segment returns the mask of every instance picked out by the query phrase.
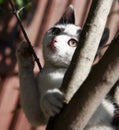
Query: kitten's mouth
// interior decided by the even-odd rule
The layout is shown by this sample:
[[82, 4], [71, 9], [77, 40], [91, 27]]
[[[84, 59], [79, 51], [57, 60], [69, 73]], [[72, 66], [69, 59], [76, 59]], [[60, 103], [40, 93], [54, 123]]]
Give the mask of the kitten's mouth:
[[54, 45], [50, 44], [48, 44], [48, 48], [53, 52], [55, 52], [56, 51], [56, 47]]

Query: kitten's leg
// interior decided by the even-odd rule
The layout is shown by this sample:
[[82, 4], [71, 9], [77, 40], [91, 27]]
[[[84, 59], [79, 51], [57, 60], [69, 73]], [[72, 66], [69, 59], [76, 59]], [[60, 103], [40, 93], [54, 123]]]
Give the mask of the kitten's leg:
[[41, 110], [39, 100], [40, 97], [39, 96], [37, 84], [34, 76], [33, 71], [34, 65], [32, 56], [28, 48], [28, 44], [26, 43], [21, 43], [18, 48], [17, 51], [17, 57], [19, 69], [20, 86], [21, 103], [24, 111], [29, 121], [34, 125], [38, 125], [42, 123], [44, 123], [45, 119], [44, 120], [44, 116]]

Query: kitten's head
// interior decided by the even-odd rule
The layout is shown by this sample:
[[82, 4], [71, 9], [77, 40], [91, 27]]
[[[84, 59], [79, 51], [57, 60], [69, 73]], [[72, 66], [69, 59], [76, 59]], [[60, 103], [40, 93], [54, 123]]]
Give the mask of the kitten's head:
[[43, 44], [44, 57], [46, 62], [46, 64], [51, 64], [58, 67], [67, 67], [69, 65], [73, 55], [78, 43], [79, 35], [81, 31], [81, 29], [80, 27], [75, 25], [74, 11], [72, 6], [69, 6], [68, 8], [61, 19], [53, 27], [47, 31], [44, 37]]

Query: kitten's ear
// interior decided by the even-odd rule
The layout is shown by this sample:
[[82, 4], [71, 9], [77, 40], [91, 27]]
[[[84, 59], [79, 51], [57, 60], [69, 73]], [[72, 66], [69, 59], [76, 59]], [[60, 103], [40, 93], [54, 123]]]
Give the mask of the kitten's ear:
[[56, 24], [75, 24], [75, 18], [73, 5], [70, 5], [66, 10], [62, 17], [61, 18]]

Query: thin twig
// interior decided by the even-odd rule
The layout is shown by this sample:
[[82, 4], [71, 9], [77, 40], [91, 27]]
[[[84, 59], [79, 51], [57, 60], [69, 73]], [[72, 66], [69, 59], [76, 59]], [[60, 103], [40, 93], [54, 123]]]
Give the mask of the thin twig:
[[34, 51], [34, 50], [28, 37], [26, 31], [25, 31], [21, 21], [19, 17], [18, 13], [12, 1], [13, 0], [9, 0], [9, 2], [13, 11], [13, 13], [17, 19], [20, 27], [24, 36], [26, 40], [29, 45], [29, 47], [31, 51], [38, 66], [41, 71], [42, 67], [40, 63], [39, 59]]

